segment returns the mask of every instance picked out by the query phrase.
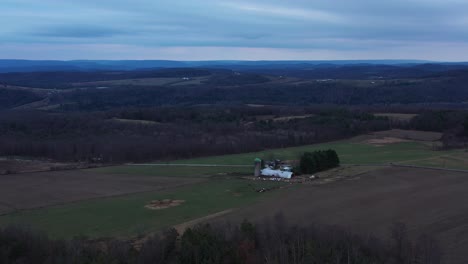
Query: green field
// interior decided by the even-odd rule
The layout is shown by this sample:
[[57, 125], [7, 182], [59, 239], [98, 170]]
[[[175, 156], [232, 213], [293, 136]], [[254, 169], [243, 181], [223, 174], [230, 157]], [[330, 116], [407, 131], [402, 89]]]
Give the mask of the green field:
[[[432, 159], [437, 157], [446, 155], [453, 156], [458, 156], [464, 153], [462, 150], [440, 151], [436, 151], [432, 150], [430, 144], [422, 142], [404, 142], [379, 146], [357, 142], [353, 140], [347, 140], [328, 143], [288, 148], [270, 150], [250, 153], [198, 158], [170, 162], [173, 164], [214, 164], [237, 165], [246, 165], [253, 164], [253, 160], [257, 157], [267, 160], [274, 158], [284, 160], [298, 160], [301, 154], [307, 151], [326, 149], [332, 149], [336, 150], [343, 164], [380, 164], [406, 162], [404, 164], [414, 164], [410, 162], [415, 160], [414, 165], [421, 165], [441, 167], [443, 165], [439, 162], [430, 163]], [[228, 174], [250, 174], [252, 169], [245, 167], [184, 167], [162, 166], [139, 166], [125, 165], [95, 169], [96, 172], [108, 173], [142, 174], [150, 176], [180, 176], [201, 177], [223, 175]], [[467, 166], [461, 162], [455, 163], [447, 163], [452, 168], [462, 169]]]
[[452, 153], [444, 154], [427, 159], [413, 160], [401, 162], [403, 164], [420, 166], [441, 168], [454, 169], [468, 170], [468, 153], [460, 151]]
[[[274, 191], [262, 193], [255, 192], [255, 188], [266, 188], [283, 185], [282, 183], [267, 181], [251, 181], [238, 179], [224, 180], [214, 180], [168, 191], [143, 193], [117, 197], [105, 198], [83, 201], [60, 206], [29, 210], [2, 216], [0, 216], [0, 225], [17, 224], [30, 226], [35, 229], [42, 230], [51, 236], [57, 238], [68, 238], [76, 236], [84, 236], [92, 238], [103, 237], [127, 237], [163, 229], [201, 217], [222, 211], [227, 209], [234, 208], [253, 203], [259, 199], [278, 194], [278, 191]], [[176, 199], [187, 200], [182, 205], [160, 210], [151, 210], [143, 207], [152, 200], [159, 199]]]
[[[244, 206], [255, 202], [262, 198], [273, 196], [285, 191], [275, 191], [264, 193], [258, 193], [253, 190], [259, 187], [268, 187], [279, 183], [267, 181], [251, 181], [239, 179], [238, 175], [251, 175], [252, 167], [155, 166], [151, 165], [138, 166], [124, 165], [85, 170], [89, 173], [97, 173], [135, 175], [143, 175], [147, 177], [169, 176], [174, 177], [197, 177], [206, 178], [204, 182], [179, 188], [108, 198], [101, 198], [39, 209], [27, 210], [7, 215], [0, 216], [0, 225], [11, 224], [25, 224], [44, 231], [55, 237], [69, 237], [80, 235], [91, 237], [114, 236], [133, 236], [146, 232], [155, 231], [225, 210]], [[172, 161], [173, 164], [205, 164], [248, 165], [253, 163], [255, 157], [266, 159], [276, 158], [286, 160], [296, 160], [303, 152], [324, 149], [333, 149], [337, 151], [343, 164], [381, 164], [396, 163], [460, 169], [468, 169], [468, 154], [462, 150], [442, 151], [433, 151], [429, 142], [403, 142], [378, 146], [364, 143], [356, 138], [354, 139], [321, 144], [263, 151], [259, 152]], [[182, 205], [161, 210], [150, 210], [143, 207], [148, 203], [158, 199], [176, 199], [187, 200]]]
[[349, 164], [377, 164], [417, 159], [423, 159], [438, 156], [445, 154], [453, 154], [461, 151], [433, 151], [429, 145], [421, 142], [404, 142], [379, 146], [369, 144], [365, 144], [350, 140], [346, 141], [340, 141], [329, 143], [304, 146], [289, 148], [269, 150], [260, 152], [232, 155], [219, 156], [177, 161], [173, 163], [215, 164], [252, 164], [255, 157], [259, 157], [267, 160], [273, 157], [285, 160], [297, 160], [303, 152], [310, 151], [328, 149], [333, 149], [337, 151], [342, 163]]

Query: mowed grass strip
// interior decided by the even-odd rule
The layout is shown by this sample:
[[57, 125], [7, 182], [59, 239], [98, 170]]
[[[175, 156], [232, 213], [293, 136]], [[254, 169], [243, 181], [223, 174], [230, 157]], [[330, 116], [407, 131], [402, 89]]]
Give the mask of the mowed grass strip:
[[[85, 236], [90, 238], [105, 237], [126, 237], [156, 231], [225, 210], [250, 204], [261, 198], [270, 196], [280, 192], [278, 190], [264, 193], [258, 193], [254, 190], [261, 187], [266, 188], [282, 185], [282, 183], [267, 181], [252, 181], [237, 179], [229, 180], [214, 180], [168, 191], [143, 193], [118, 197], [90, 200], [59, 206], [24, 211], [6, 215], [0, 216], [0, 225], [4, 226], [9, 224], [24, 225], [43, 231], [55, 238], [69, 238], [77, 236]], [[186, 200], [179, 206], [158, 210], [152, 210], [144, 208], [151, 200], [171, 199]]]
[[405, 142], [390, 144], [379, 146], [357, 142], [350, 141], [338, 141], [327, 143], [288, 148], [268, 150], [264, 151], [251, 153], [200, 158], [185, 160], [178, 160], [173, 163], [214, 164], [253, 164], [253, 160], [257, 157], [265, 159], [269, 159], [273, 157], [285, 160], [298, 160], [301, 154], [308, 151], [331, 149], [336, 150], [342, 163], [353, 164], [377, 164], [402, 161], [412, 159], [422, 159], [442, 155], [441, 153], [451, 153], [454, 151], [433, 151], [429, 145], [419, 142]]

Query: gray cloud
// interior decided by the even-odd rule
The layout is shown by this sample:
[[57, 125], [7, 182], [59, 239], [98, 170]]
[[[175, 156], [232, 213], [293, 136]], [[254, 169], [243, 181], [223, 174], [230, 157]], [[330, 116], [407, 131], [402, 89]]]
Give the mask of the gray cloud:
[[[0, 51], [0, 57], [23, 57], [25, 47], [35, 50], [46, 45], [60, 47], [61, 52], [50, 50], [39, 53], [50, 58], [65, 58], [67, 49], [72, 53], [79, 47], [89, 49], [111, 46], [117, 60], [121, 54], [115, 47], [134, 47], [135, 57], [170, 54], [174, 58], [180, 59], [178, 54], [195, 57], [216, 47], [216, 54], [223, 55], [223, 59], [234, 59], [218, 50], [232, 50], [257, 53], [247, 57], [253, 57], [257, 54], [271, 54], [273, 59], [281, 57], [280, 51], [291, 56], [309, 56], [313, 54], [325, 54], [330, 57], [344, 56], [348, 58], [360, 55], [363, 59], [375, 57], [380, 53], [380, 58], [407, 56], [422, 58], [435, 55], [441, 60], [452, 58], [448, 51], [464, 53], [458, 59], [468, 60], [463, 50], [468, 46], [468, 1], [458, 0], [395, 0], [391, 1], [357, 0], [316, 1], [300, 0], [291, 1], [271, 0], [207, 0], [203, 1], [189, 0], [180, 1], [158, 0], [76, 0], [2, 0], [0, 7], [5, 12], [0, 21], [4, 26], [0, 28], [0, 43], [10, 47], [21, 46], [23, 50]], [[430, 55], [422, 53], [421, 46], [436, 48]], [[90, 60], [103, 53], [90, 50]], [[232, 51], [232, 55], [240, 56]]]
[[61, 26], [54, 26], [37, 30], [30, 33], [33, 35], [45, 37], [83, 38], [95, 38], [110, 37], [118, 35], [127, 34], [128, 32], [116, 28], [106, 27], [102, 27], [94, 25], [65, 25]]

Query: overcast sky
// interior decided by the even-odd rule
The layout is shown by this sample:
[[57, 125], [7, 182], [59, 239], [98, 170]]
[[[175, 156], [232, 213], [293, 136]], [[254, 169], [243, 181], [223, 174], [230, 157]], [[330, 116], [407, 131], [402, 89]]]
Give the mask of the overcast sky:
[[0, 58], [37, 59], [148, 59], [203, 60], [229, 59], [240, 60], [324, 60], [349, 59], [418, 59], [448, 61], [468, 61], [468, 0], [462, 0], [247, 0], [37, 0], [0, 0]]

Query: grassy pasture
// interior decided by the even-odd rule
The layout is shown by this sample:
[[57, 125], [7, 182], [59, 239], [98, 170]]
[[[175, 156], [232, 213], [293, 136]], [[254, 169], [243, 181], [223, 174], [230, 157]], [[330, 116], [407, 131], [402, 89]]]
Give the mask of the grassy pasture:
[[416, 160], [412, 160], [401, 162], [403, 164], [420, 166], [431, 167], [443, 168], [452, 169], [457, 169], [468, 170], [468, 152], [459, 151], [458, 152], [454, 152], [447, 154], [443, 154], [439, 156], [432, 157], [432, 158]]
[[280, 149], [276, 149], [250, 153], [199, 158], [175, 161], [174, 163], [214, 164], [252, 164], [256, 157], [262, 158], [267, 160], [273, 157], [279, 158], [285, 160], [295, 160], [299, 158], [302, 153], [309, 151], [328, 149], [333, 149], [337, 151], [340, 157], [342, 163], [351, 164], [374, 164], [403, 161], [410, 159], [418, 159], [427, 158], [440, 155], [440, 153], [431, 150], [429, 146], [423, 143], [415, 142], [404, 142], [379, 146], [350, 141], [338, 141], [327, 143]]
[[[6, 215], [0, 216], [0, 225], [11, 224], [23, 224], [44, 231], [53, 237], [60, 238], [69, 238], [75, 236], [85, 236], [93, 238], [114, 236], [123, 237], [132, 236], [158, 230], [212, 214], [228, 209], [250, 204], [262, 198], [277, 194], [278, 192], [257, 193], [253, 190], [258, 187], [270, 187], [280, 185], [282, 183], [266, 181], [251, 181], [235, 179], [231, 180], [215, 180], [170, 190], [144, 193], [115, 197], [83, 201], [64, 205], [23, 211]], [[160, 210], [151, 210], [143, 207], [150, 202], [158, 199], [181, 199], [186, 201], [183, 205]]]
[[[0, 216], [0, 225], [13, 223], [30, 225], [35, 228], [44, 230], [55, 237], [70, 237], [78, 235], [85, 235], [91, 237], [114, 236], [133, 236], [141, 233], [155, 231], [172, 226], [177, 225], [229, 209], [242, 207], [256, 202], [263, 198], [274, 196], [285, 192], [289, 195], [291, 191], [285, 190], [263, 193], [253, 192], [256, 187], [267, 187], [279, 184], [275, 182], [249, 181], [235, 178], [239, 175], [248, 175], [252, 173], [252, 167], [159, 166], [149, 165], [138, 166], [132, 165], [125, 165], [85, 170], [81, 172], [97, 177], [109, 175], [127, 177], [142, 178], [144, 182], [150, 179], [178, 179], [199, 178], [204, 181], [189, 185], [161, 190], [153, 190], [143, 193], [80, 201], [63, 205], [27, 210]], [[366, 139], [389, 136], [384, 133], [365, 136], [351, 139], [320, 144], [262, 151], [258, 152], [181, 160], [174, 161], [173, 164], [205, 164], [250, 165], [256, 157], [267, 159], [274, 157], [286, 160], [297, 159], [302, 152], [324, 149], [336, 149], [343, 164], [374, 164], [399, 163], [435, 167], [441, 167], [461, 169], [468, 169], [468, 154], [462, 150], [442, 151], [433, 151], [429, 141], [408, 141], [390, 144], [376, 145], [366, 143]], [[150, 210], [143, 207], [150, 201], [160, 199], [176, 199], [187, 200], [182, 205], [161, 210]], [[353, 174], [360, 173], [361, 169], [367, 172], [367, 168], [353, 167], [348, 171], [343, 165], [342, 170], [335, 172], [346, 176], [354, 170]], [[398, 136], [398, 131], [392, 131], [392, 136]], [[299, 186], [293, 188], [304, 188]]]
[[[343, 164], [368, 164], [403, 163], [408, 164], [433, 166], [437, 167], [440, 166], [440, 162], [431, 162], [434, 158], [445, 155], [452, 156], [456, 156], [464, 152], [461, 150], [439, 151], [435, 151], [431, 149], [431, 145], [425, 142], [415, 142], [411, 141], [377, 146], [352, 139], [350, 140], [338, 141], [327, 143], [295, 147], [288, 148], [268, 150], [257, 152], [229, 155], [206, 157], [173, 161], [171, 164], [213, 164], [236, 165], [246, 165], [253, 164], [253, 160], [257, 157], [268, 160], [274, 157], [284, 160], [297, 160], [303, 152], [327, 149], [332, 149], [336, 150]], [[97, 172], [119, 174], [117, 173], [156, 176], [176, 176], [204, 177], [226, 175], [248, 174], [252, 173], [252, 169], [248, 167], [193, 167], [185, 166], [181, 167], [167, 166], [142, 166], [125, 165], [119, 166], [94, 169]], [[456, 168], [464, 168], [461, 163], [446, 163], [447, 167]], [[414, 160], [418, 162], [411, 163]]]

